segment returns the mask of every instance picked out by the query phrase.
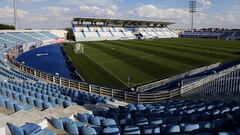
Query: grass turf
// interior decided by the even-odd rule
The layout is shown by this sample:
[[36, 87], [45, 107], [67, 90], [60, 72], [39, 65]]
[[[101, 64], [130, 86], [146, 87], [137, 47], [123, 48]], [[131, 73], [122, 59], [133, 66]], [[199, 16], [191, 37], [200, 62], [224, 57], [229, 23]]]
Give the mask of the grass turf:
[[205, 66], [219, 62], [227, 62], [239, 59], [240, 57], [240, 45], [239, 41], [214, 40], [210, 39], [194, 39], [181, 38], [177, 39], [161, 39], [151, 40], [111, 41], [89, 42], [83, 42], [85, 53], [83, 54], [73, 54], [74, 45], [73, 43], [65, 44], [64, 49], [86, 82], [94, 83], [100, 85], [124, 89], [131, 87], [140, 85], [152, 81], [161, 79], [189, 71], [193, 69]]

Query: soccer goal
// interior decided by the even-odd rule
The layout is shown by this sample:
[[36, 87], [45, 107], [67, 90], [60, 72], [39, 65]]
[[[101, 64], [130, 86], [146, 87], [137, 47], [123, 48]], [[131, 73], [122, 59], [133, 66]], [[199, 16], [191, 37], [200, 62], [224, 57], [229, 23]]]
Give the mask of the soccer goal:
[[74, 52], [77, 54], [83, 54], [84, 52], [84, 45], [80, 43], [78, 43], [75, 45]]

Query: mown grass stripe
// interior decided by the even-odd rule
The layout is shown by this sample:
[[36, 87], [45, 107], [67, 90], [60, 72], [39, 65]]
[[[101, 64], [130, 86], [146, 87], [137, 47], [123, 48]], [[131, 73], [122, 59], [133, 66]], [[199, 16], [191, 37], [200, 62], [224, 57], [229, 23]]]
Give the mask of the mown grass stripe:
[[[136, 68], [137, 69], [141, 70], [143, 72], [148, 74], [152, 76], [156, 76], [157, 72], [155, 72], [159, 70], [159, 68], [163, 70], [169, 71], [169, 73], [173, 73], [177, 71], [173, 68], [169, 68], [158, 64], [154, 62], [151, 62], [145, 59], [136, 59], [138, 60], [130, 61], [122, 61], [124, 62], [131, 66]], [[119, 59], [123, 58], [120, 56], [125, 56], [130, 58], [135, 56], [130, 54], [124, 53], [120, 51], [115, 49], [114, 51], [104, 46], [101, 46], [101, 43], [92, 43], [96, 45], [95, 46], [91, 46], [104, 52], [107, 53], [113, 57], [117, 58], [115, 59]], [[167, 75], [166, 73], [165, 75]]]
[[[209, 60], [210, 62], [213, 61], [208, 58], [214, 59], [220, 61], [224, 60], [222, 59], [227, 59], [232, 57], [234, 56], [230, 53], [226, 53], [226, 51], [218, 52], [220, 51], [211, 50], [207, 48], [200, 48], [200, 49], [193, 46], [185, 47], [187, 46], [179, 44], [173, 43], [164, 43], [166, 42], [160, 43], [153, 43], [151, 42], [146, 45], [151, 46], [159, 48], [167, 48], [171, 50], [179, 51], [179, 53], [186, 52], [191, 53], [196, 55], [198, 54], [199, 56], [194, 57], [197, 59], [198, 59], [202, 57], [206, 57], [207, 58], [201, 60]], [[140, 44], [138, 43], [137, 43], [135, 44]], [[143, 44], [142, 44], [140, 45], [145, 45]]]
[[[159, 57], [164, 57], [162, 58], [170, 59], [184, 63], [192, 66], [194, 65], [195, 67], [202, 66], [202, 65], [203, 64], [207, 64], [211, 63], [210, 60], [213, 61], [210, 59], [204, 59], [205, 55], [199, 55], [193, 52], [187, 52], [183, 50], [178, 50], [177, 48], [174, 50], [171, 48], [163, 46], [159, 46], [148, 44], [143, 44], [139, 45], [134, 43], [136, 45], [133, 47], [140, 49], [142, 51], [146, 51], [150, 53], [155, 53], [152, 55], [155, 55]], [[125, 43], [122, 43], [123, 47]], [[197, 65], [200, 64], [201, 64], [201, 65]], [[157, 50], [156, 48], [157, 46]]]

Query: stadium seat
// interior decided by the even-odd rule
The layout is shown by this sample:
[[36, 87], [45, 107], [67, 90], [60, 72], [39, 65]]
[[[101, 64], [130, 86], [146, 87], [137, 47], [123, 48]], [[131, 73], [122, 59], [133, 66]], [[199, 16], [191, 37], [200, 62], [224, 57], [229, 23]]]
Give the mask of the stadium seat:
[[160, 127], [159, 127], [156, 125], [147, 125], [143, 127], [143, 133], [146, 135], [160, 135], [161, 133], [161, 131]]
[[123, 133], [124, 132], [123, 134], [126, 135], [140, 135], [140, 133], [141, 135], [140, 130], [138, 126], [125, 126]]
[[[96, 126], [101, 126], [101, 122], [100, 119], [99, 119], [96, 117], [90, 117], [89, 119], [89, 123]], [[107, 125], [106, 124], [106, 126], [107, 126]]]
[[75, 115], [75, 119], [76, 117], [80, 122], [84, 123], [88, 123], [88, 118], [87, 114], [83, 114], [77, 113], [79, 114]]
[[10, 130], [12, 135], [24, 135], [24, 130], [23, 129], [13, 125], [9, 123], [7, 123], [7, 125]]
[[70, 134], [79, 134], [78, 128], [74, 123], [68, 122], [66, 122], [62, 125], [64, 125], [64, 129]]
[[112, 119], [109, 118], [104, 120], [103, 119], [102, 126], [108, 127], [111, 126], [116, 126], [116, 123], [114, 119]]
[[165, 134], [171, 134], [180, 133], [180, 126], [178, 125], [169, 124], [167, 125], [162, 125], [163, 130]]
[[55, 128], [60, 130], [64, 130], [63, 123], [61, 119], [51, 118], [52, 119], [47, 119], [50, 124]]
[[97, 133], [94, 128], [86, 127], [82, 127], [80, 130], [80, 134], [85, 135], [97, 135]]
[[103, 134], [106, 135], [120, 135], [120, 131], [118, 127], [107, 127], [103, 129]]

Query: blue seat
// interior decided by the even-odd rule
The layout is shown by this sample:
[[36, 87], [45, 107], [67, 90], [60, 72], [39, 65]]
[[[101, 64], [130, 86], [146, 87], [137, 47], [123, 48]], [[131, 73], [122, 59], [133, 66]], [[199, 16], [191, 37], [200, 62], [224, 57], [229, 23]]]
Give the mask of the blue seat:
[[19, 96], [19, 100], [24, 103], [27, 103], [27, 97], [25, 95], [21, 94]]
[[120, 135], [120, 131], [118, 127], [107, 127], [103, 129], [103, 134], [106, 135]]
[[178, 125], [172, 124], [168, 124], [166, 125], [162, 125], [162, 128], [165, 134], [171, 134], [180, 133], [180, 126]]
[[14, 106], [12, 102], [8, 100], [5, 100], [5, 103], [6, 107], [5, 105], [6, 109], [14, 111]]
[[148, 125], [148, 119], [146, 118], [136, 118], [135, 123], [138, 127], [139, 126]]
[[80, 130], [80, 134], [83, 135], [97, 135], [97, 133], [94, 128], [88, 127], [82, 127]]
[[35, 98], [42, 99], [42, 94], [38, 93], [35, 93]]
[[41, 109], [42, 111], [43, 108], [42, 101], [37, 99], [34, 99], [34, 106]]
[[149, 123], [151, 124], [158, 125], [163, 124], [163, 119], [159, 117], [155, 117], [153, 118], [149, 118]]
[[125, 135], [140, 135], [140, 133], [141, 135], [140, 130], [138, 126], [125, 126], [123, 133]]
[[6, 96], [10, 98], [14, 98], [12, 96], [12, 92], [8, 90], [6, 90]]
[[148, 135], [160, 135], [161, 134], [161, 130], [160, 127], [159, 127], [156, 125], [147, 125], [143, 127], [143, 134]]
[[89, 119], [89, 123], [96, 126], [101, 126], [101, 121], [96, 117], [90, 117]]
[[42, 108], [43, 110], [47, 109], [51, 107], [50, 103], [43, 101], [42, 104]]
[[93, 128], [96, 132], [98, 134], [102, 134], [102, 127], [100, 126], [96, 126], [92, 125], [88, 127], [90, 127]]
[[5, 100], [1, 98], [3, 97], [0, 96], [0, 106], [5, 107]]
[[14, 106], [14, 110], [15, 112], [23, 110], [23, 107], [17, 104], [13, 104]]
[[48, 102], [49, 100], [48, 99], [48, 95], [43, 94], [41, 98], [42, 100]]
[[65, 132], [66, 131], [70, 134], [75, 134], [73, 135], [79, 134], [78, 128], [74, 123], [70, 122], [66, 122], [62, 125], [64, 125]]
[[24, 135], [24, 133], [23, 129], [13, 125], [9, 123], [7, 123], [7, 125], [12, 135]]
[[19, 94], [15, 92], [14, 93], [13, 91], [12, 96], [14, 100], [19, 100]]
[[65, 108], [71, 105], [71, 102], [64, 100], [63, 103], [63, 107]]
[[116, 123], [114, 119], [112, 119], [108, 118], [108, 119], [103, 120], [102, 125], [106, 127], [112, 126], [116, 126]]
[[182, 132], [185, 132], [186, 133], [194, 131], [195, 130], [197, 130], [201, 127], [197, 124], [181, 124]]
[[41, 127], [39, 125], [32, 123], [29, 123], [25, 124], [25, 125], [21, 127], [23, 129], [24, 133], [28, 135], [33, 134], [34, 134], [41, 131]]
[[47, 119], [50, 124], [55, 128], [60, 130], [64, 130], [63, 123], [61, 119], [51, 118], [53, 119]]
[[29, 91], [29, 94], [28, 95], [32, 97], [35, 97], [35, 92], [33, 91]]
[[49, 102], [53, 103], [51, 104], [56, 104], [56, 98], [51, 96], [48, 97]]
[[82, 114], [78, 113], [75, 117], [81, 122], [86, 123], [88, 123], [88, 116], [86, 114]]
[[34, 99], [31, 97], [26, 97], [27, 103], [30, 105], [35, 106], [34, 103]]
[[63, 106], [63, 100], [62, 100], [58, 98], [56, 98], [56, 104], [57, 104], [61, 106]]
[[0, 90], [1, 94], [1, 95], [6, 96], [6, 90], [4, 89], [0, 89], [1, 91]]

